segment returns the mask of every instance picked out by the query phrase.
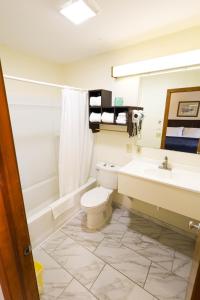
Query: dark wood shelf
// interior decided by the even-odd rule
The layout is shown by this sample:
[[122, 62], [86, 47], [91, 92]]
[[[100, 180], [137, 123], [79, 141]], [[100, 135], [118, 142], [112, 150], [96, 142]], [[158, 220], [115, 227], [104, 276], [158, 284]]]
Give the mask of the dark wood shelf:
[[92, 109], [93, 108], [100, 108], [101, 110], [101, 106], [91, 106], [91, 105], [88, 107]]
[[[114, 121], [113, 123], [103, 122], [89, 122], [89, 128], [94, 132], [99, 132], [100, 130], [100, 125], [102, 124], [107, 125], [122, 126], [127, 127], [127, 132], [129, 133], [129, 137], [133, 135], [133, 129], [132, 116], [133, 110], [143, 110], [143, 108], [138, 106], [112, 106], [112, 92], [101, 89], [97, 90], [93, 90], [89, 91], [89, 98], [94, 97], [101, 96], [101, 106], [93, 106], [89, 105], [89, 115], [93, 112], [97, 112], [102, 114], [105, 112], [109, 112], [114, 114]], [[122, 124], [116, 123], [116, 119], [117, 119], [119, 113], [123, 113], [122, 112], [126, 113], [126, 118], [127, 122], [126, 124]]]

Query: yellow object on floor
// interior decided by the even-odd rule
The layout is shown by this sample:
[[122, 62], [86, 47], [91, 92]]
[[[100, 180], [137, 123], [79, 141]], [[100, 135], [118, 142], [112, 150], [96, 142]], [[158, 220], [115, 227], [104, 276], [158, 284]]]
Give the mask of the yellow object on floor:
[[41, 294], [43, 290], [43, 270], [44, 270], [43, 266], [40, 262], [36, 261], [34, 261], [34, 265], [36, 274], [37, 282], [38, 286], [39, 294]]

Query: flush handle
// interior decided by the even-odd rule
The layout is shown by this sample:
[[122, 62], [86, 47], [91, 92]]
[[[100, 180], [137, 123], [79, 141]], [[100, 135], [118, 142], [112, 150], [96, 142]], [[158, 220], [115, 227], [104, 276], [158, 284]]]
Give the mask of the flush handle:
[[25, 257], [26, 256], [27, 256], [31, 253], [32, 249], [31, 245], [29, 245], [25, 247], [23, 252]]
[[198, 231], [200, 231], [200, 223], [195, 224], [195, 222], [191, 221], [189, 223], [189, 229], [194, 229]]

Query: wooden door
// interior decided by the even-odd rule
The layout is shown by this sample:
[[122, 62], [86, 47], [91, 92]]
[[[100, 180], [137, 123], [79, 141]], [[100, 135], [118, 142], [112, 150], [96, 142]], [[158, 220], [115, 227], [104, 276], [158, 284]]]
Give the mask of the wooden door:
[[3, 78], [2, 70], [0, 64], [0, 283], [4, 296], [5, 300], [39, 300], [39, 297], [34, 267], [32, 254], [30, 246], [30, 241], [27, 224], [19, 175], [15, 151], [9, 114]]
[[197, 232], [197, 239], [195, 248], [193, 256], [193, 262], [190, 277], [187, 292], [186, 300], [199, 300], [200, 298], [200, 223], [196, 224], [195, 224], [191, 221], [189, 225], [190, 229], [192, 230], [196, 230]]

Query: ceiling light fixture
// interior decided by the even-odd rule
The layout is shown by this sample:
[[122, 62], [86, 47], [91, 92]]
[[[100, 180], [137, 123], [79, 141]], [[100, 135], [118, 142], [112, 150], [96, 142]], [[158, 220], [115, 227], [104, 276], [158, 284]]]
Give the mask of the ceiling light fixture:
[[121, 77], [129, 76], [146, 74], [149, 73], [153, 73], [168, 70], [183, 68], [187, 67], [200, 65], [200, 49], [196, 50], [162, 57], [160, 57], [148, 60], [135, 62], [129, 64], [116, 66], [112, 68], [112, 76], [116, 78]]
[[68, 1], [65, 5], [60, 11], [61, 14], [63, 15], [73, 23], [77, 25], [80, 24], [93, 17], [98, 13], [98, 8], [95, 2], [91, 0], [70, 0], [72, 1]]

